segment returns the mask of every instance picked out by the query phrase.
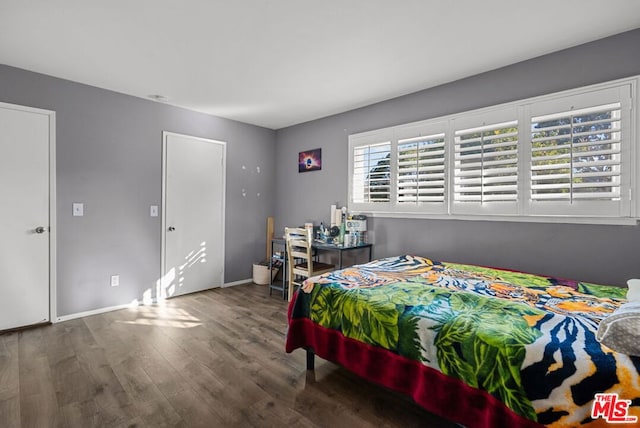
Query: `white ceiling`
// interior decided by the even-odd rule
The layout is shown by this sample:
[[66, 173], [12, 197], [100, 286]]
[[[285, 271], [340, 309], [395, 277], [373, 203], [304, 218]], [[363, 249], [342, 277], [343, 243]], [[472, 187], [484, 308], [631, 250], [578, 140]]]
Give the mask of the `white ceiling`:
[[145, 98], [153, 94], [165, 95], [171, 104], [253, 124], [276, 129], [353, 109], [469, 76], [540, 55], [640, 27], [640, 0], [395, 0], [0, 0], [0, 63]]

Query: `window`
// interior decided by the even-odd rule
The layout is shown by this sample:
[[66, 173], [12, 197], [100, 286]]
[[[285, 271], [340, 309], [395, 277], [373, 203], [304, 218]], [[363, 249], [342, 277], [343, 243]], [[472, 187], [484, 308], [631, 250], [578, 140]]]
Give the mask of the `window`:
[[445, 202], [445, 146], [444, 133], [434, 135], [398, 140], [397, 151], [398, 166], [397, 171], [397, 203], [402, 204], [418, 204], [424, 202]]
[[[627, 86], [542, 102], [530, 107], [531, 115], [529, 120], [530, 154], [529, 170], [530, 180], [528, 185], [530, 189], [529, 210], [532, 214], [545, 215], [589, 215], [609, 217], [631, 217], [629, 197], [631, 170], [631, 137], [630, 92]], [[622, 156], [625, 150], [628, 156]]]
[[391, 144], [389, 140], [385, 141], [384, 136], [375, 134], [363, 137], [350, 153], [351, 159], [350, 163], [352, 167], [351, 172], [352, 181], [351, 188], [351, 202], [365, 207], [371, 205], [389, 205], [391, 197]]
[[635, 219], [638, 201], [631, 200], [632, 190], [638, 187], [634, 170], [638, 154], [634, 141], [637, 123], [631, 112], [638, 78], [634, 78], [449, 116], [349, 136], [350, 210], [385, 215], [437, 215], [452, 218], [471, 218], [481, 216], [488, 218], [536, 218], [547, 222], [553, 217], [571, 221], [623, 218]]
[[518, 146], [517, 121], [509, 123], [489, 125], [479, 128], [456, 131], [455, 144], [455, 188], [454, 200], [482, 202], [495, 201], [517, 201], [517, 152]]
[[390, 143], [382, 143], [363, 146], [358, 147], [355, 151], [354, 156], [354, 193], [354, 201], [359, 202], [388, 202], [390, 198]]
[[471, 115], [454, 119], [452, 124], [454, 128], [453, 202], [451, 209], [452, 213], [463, 214], [518, 214], [518, 154], [519, 150], [518, 127], [518, 109], [513, 107], [476, 115]]

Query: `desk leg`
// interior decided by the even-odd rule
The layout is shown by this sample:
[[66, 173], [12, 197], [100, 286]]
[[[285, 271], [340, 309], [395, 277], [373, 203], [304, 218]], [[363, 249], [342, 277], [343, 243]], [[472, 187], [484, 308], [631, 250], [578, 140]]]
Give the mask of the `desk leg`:
[[273, 251], [274, 247], [273, 245], [273, 241], [271, 241], [271, 256], [269, 259], [269, 296], [273, 295], [272, 294], [273, 277], [272, 273], [273, 265], [273, 256], [274, 252]]
[[343, 252], [342, 250], [338, 250], [339, 254], [339, 269], [342, 269], [343, 267]]
[[369, 262], [373, 261], [372, 260], [372, 246], [370, 246], [369, 249]]

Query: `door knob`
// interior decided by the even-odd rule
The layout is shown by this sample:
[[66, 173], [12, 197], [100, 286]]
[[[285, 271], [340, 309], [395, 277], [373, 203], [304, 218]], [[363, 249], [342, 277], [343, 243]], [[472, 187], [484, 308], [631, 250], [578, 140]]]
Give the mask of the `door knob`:
[[170, 232], [175, 230], [175, 227], [171, 226], [168, 228], [168, 232], [169, 230]]
[[41, 234], [45, 232], [47, 228], [40, 226], [36, 228], [35, 231], [37, 234]]

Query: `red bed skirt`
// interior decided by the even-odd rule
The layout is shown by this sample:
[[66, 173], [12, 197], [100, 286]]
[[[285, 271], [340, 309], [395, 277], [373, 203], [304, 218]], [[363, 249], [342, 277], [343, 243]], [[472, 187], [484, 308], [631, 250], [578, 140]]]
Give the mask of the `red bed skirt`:
[[321, 358], [337, 363], [361, 377], [411, 397], [417, 404], [434, 414], [469, 427], [487, 428], [508, 427], [539, 427], [543, 426], [515, 413], [487, 392], [471, 387], [456, 379], [448, 376], [417, 361], [408, 359], [385, 349], [369, 345], [343, 336], [341, 332], [323, 327], [306, 318], [290, 318], [286, 341], [286, 352], [290, 353], [297, 348], [309, 347]]

